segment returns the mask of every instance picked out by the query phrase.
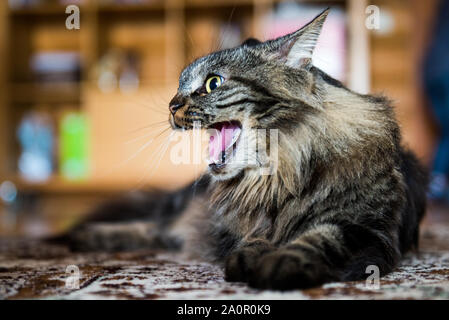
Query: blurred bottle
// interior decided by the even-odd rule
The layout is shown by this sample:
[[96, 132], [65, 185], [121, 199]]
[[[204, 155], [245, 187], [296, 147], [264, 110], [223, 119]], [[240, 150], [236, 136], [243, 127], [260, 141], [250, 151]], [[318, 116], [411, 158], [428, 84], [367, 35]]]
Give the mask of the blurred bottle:
[[77, 82], [81, 80], [81, 56], [79, 52], [65, 51], [43, 51], [41, 52], [37, 52], [32, 55], [30, 59], [30, 68], [32, 71], [35, 80], [41, 83]]
[[19, 125], [17, 134], [21, 148], [21, 152], [18, 164], [20, 175], [26, 180], [32, 182], [43, 182], [51, 177], [53, 169], [53, 151], [54, 143], [53, 128], [50, 116], [45, 113], [33, 111], [25, 115]]
[[101, 91], [105, 93], [109, 93], [114, 92], [118, 87], [122, 93], [131, 93], [137, 90], [139, 87], [140, 82], [138, 68], [139, 70], [139, 59], [138, 54], [132, 51], [126, 51], [116, 48], [112, 48], [103, 56], [102, 56], [97, 66], [95, 67], [94, 74], [97, 79], [98, 86]]
[[121, 92], [126, 93], [133, 93], [138, 89], [139, 85], [138, 62], [138, 58], [136, 54], [132, 52], [126, 52], [122, 60], [121, 72], [119, 81], [119, 85]]
[[70, 180], [78, 180], [86, 178], [88, 174], [88, 126], [86, 117], [82, 113], [74, 112], [67, 112], [62, 118], [60, 126], [59, 148], [60, 158], [60, 170], [63, 177]]
[[42, 4], [42, 0], [8, 0], [9, 7], [12, 9], [19, 9], [25, 7], [36, 6]]

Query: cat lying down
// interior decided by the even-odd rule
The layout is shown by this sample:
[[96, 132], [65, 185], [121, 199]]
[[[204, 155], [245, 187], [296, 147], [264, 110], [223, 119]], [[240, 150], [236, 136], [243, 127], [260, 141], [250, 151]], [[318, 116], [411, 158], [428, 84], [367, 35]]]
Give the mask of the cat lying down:
[[[123, 250], [146, 247], [182, 250], [190, 255], [214, 261], [224, 266], [226, 280], [245, 282], [254, 287], [284, 290], [316, 286], [327, 282], [366, 279], [366, 267], [373, 265], [384, 275], [394, 268], [404, 253], [418, 246], [419, 223], [425, 211], [426, 175], [413, 154], [402, 147], [400, 130], [389, 101], [382, 97], [357, 94], [312, 65], [312, 55], [328, 11], [325, 11], [301, 29], [282, 37], [264, 42], [250, 39], [238, 47], [215, 52], [196, 60], [181, 72], [178, 91], [170, 103], [170, 124], [174, 130], [190, 130], [197, 122], [204, 128], [212, 130], [209, 146], [210, 162], [208, 172], [192, 185], [173, 193], [137, 194], [102, 206], [86, 221], [77, 226], [64, 237], [77, 250]], [[243, 143], [257, 140], [260, 130], [267, 132], [266, 144]], [[276, 133], [276, 141], [269, 139], [272, 131]]]

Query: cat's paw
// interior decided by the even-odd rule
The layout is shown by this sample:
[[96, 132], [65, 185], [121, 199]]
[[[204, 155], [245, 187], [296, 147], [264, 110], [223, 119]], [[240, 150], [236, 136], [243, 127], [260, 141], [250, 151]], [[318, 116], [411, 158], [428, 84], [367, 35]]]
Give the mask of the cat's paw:
[[256, 252], [250, 248], [245, 248], [236, 251], [229, 256], [228, 257], [225, 262], [225, 280], [232, 282], [246, 282], [250, 273], [252, 272], [258, 259], [260, 255]]
[[273, 247], [268, 243], [264, 241], [254, 241], [246, 246], [233, 252], [233, 253], [228, 256], [225, 262], [225, 280], [232, 282], [247, 282], [249, 276], [254, 270], [256, 266], [257, 262], [262, 255], [273, 250]]
[[290, 290], [295, 289], [301, 289], [313, 287], [329, 281], [329, 276], [325, 266], [315, 263], [301, 253], [293, 250], [279, 250], [262, 256], [257, 263], [257, 266], [251, 274], [248, 282], [251, 287], [262, 289]]

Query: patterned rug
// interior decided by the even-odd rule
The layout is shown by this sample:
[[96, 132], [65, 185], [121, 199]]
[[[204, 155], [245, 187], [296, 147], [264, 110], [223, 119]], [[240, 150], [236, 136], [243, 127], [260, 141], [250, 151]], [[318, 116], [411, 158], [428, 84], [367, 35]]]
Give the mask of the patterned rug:
[[0, 239], [0, 299], [28, 299], [32, 298], [51, 299], [449, 299], [449, 222], [449, 214], [445, 212], [427, 219], [422, 228], [420, 252], [407, 255], [400, 266], [392, 273], [380, 279], [376, 288], [373, 283], [364, 281], [341, 283], [332, 283], [313, 289], [284, 292], [254, 290], [241, 283], [228, 283], [223, 280], [223, 272], [220, 267], [200, 262], [182, 260], [179, 255], [154, 252], [108, 253], [72, 253], [63, 247], [46, 245], [37, 241], [22, 239]]

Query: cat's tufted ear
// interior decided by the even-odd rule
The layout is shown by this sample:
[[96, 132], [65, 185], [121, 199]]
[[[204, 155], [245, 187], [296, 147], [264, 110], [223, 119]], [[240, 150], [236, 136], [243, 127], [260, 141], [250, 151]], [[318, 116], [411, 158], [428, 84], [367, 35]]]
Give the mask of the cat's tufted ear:
[[261, 44], [262, 42], [257, 39], [253, 38], [249, 38], [245, 40], [241, 45], [242, 46], [246, 46], [251, 47]]
[[315, 48], [324, 23], [329, 13], [329, 8], [320, 14], [309, 23], [300, 29], [294, 32], [270, 41], [266, 41], [270, 58], [279, 59], [289, 66], [295, 68], [311, 66], [312, 56]]

